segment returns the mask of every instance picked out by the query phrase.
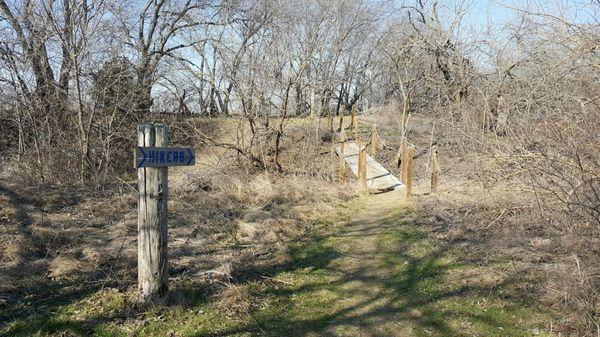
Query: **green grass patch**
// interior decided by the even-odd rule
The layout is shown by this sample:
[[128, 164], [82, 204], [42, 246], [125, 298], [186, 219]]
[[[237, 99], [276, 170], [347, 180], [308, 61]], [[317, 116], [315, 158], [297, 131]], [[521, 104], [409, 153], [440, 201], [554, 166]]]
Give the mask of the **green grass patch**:
[[349, 220], [361, 209], [369, 206], [364, 199], [356, 199], [337, 209], [324, 213], [312, 223], [312, 230], [302, 238], [287, 245], [285, 261], [249, 269], [239, 283], [231, 286], [241, 295], [228, 302], [218, 295], [212, 296], [204, 284], [178, 283], [166, 305], [141, 308], [125, 293], [110, 289], [100, 290], [73, 302], [53, 307], [44, 314], [17, 321], [0, 331], [5, 336], [165, 336], [171, 331], [177, 336], [292, 336], [323, 335], [476, 336], [531, 336], [533, 328], [545, 337], [544, 326], [552, 314], [536, 308], [527, 294], [530, 286], [539, 282], [535, 275], [511, 271], [504, 263], [469, 263], [463, 261], [461, 249], [432, 238], [426, 230], [417, 226], [413, 219], [419, 215], [409, 208], [399, 208], [371, 219]]
[[536, 308], [534, 300], [523, 295], [522, 287], [536, 282], [535, 275], [522, 274], [514, 275], [507, 272], [503, 264], [495, 265], [481, 266], [458, 262], [462, 254], [460, 250], [446, 243], [432, 239], [426, 232], [411, 224], [405, 224], [379, 237], [379, 245], [384, 252], [380, 263], [381, 267], [393, 270], [391, 277], [384, 281], [384, 286], [397, 301], [397, 311], [400, 319], [406, 319], [413, 327], [414, 336], [531, 336], [532, 329], [540, 329], [542, 336], [548, 335], [543, 333], [544, 322], [548, 322], [550, 313], [544, 312]]

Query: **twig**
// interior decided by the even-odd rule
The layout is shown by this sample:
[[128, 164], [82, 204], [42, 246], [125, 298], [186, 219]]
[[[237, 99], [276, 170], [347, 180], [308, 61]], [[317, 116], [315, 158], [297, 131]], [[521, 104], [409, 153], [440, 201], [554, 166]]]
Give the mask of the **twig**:
[[506, 207], [495, 220], [491, 222], [488, 226], [485, 227], [485, 229], [488, 229], [496, 223], [504, 214], [508, 209]]
[[293, 283], [289, 282], [274, 278], [262, 275], [261, 277], [264, 279], [267, 279], [282, 283], [283, 284], [290, 285], [294, 285]]

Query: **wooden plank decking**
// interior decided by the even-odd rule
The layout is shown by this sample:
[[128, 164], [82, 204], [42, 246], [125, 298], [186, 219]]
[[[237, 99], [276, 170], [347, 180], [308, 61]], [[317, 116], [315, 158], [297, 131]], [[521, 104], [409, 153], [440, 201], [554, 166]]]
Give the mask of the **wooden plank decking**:
[[[367, 184], [368, 188], [381, 191], [385, 191], [404, 188], [404, 184], [374, 159], [367, 154]], [[355, 142], [349, 141], [344, 142], [344, 159], [356, 177], [358, 174], [358, 157], [359, 147]], [[340, 154], [340, 146], [338, 143], [336, 150], [338, 157]]]

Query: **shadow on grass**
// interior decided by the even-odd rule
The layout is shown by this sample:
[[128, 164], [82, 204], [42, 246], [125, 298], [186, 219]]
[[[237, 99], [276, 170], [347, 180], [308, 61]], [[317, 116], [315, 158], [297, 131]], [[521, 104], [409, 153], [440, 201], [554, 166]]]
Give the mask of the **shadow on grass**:
[[[527, 284], [527, 274], [517, 270], [496, 282], [460, 282], [447, 283], [444, 279], [450, 273], [476, 267], [455, 261], [457, 256], [451, 244], [433, 241], [425, 231], [406, 224], [406, 214], [401, 213], [376, 219], [368, 223], [354, 224], [338, 232], [316, 237], [306, 242], [292, 244], [289, 250], [290, 262], [280, 265], [239, 271], [240, 275], [257, 275], [276, 277], [282, 273], [292, 273], [301, 282], [288, 286], [266, 287], [258, 296], [266, 298], [270, 305], [253, 313], [249, 324], [221, 331], [210, 335], [225, 336], [252, 334], [278, 336], [295, 336], [316, 335], [320, 336], [361, 335], [469, 336], [475, 334], [506, 336], [529, 336], [527, 329], [516, 325], [515, 319], [526, 297], [522, 286]], [[339, 250], [340, 240], [362, 241], [369, 237], [376, 237], [377, 245], [376, 249], [347, 248]], [[358, 259], [355, 266], [341, 265], [335, 261], [343, 258]], [[502, 301], [501, 305], [492, 304], [487, 309], [477, 303], [482, 300], [491, 303]]]
[[[110, 256], [90, 272], [79, 270], [66, 278], [54, 279], [50, 277], [49, 263], [53, 256], [44, 251], [38, 255], [20, 257], [18, 263], [0, 265], [0, 336], [23, 336], [76, 335], [81, 336], [100, 335], [106, 325], [126, 322], [136, 324], [147, 316], [175, 310], [204, 307], [223, 286], [218, 287], [207, 283], [205, 278], [182, 277], [188, 270], [175, 264], [170, 265], [171, 287], [166, 303], [146, 306], [138, 305], [133, 297], [135, 282], [135, 256], [117, 254]], [[15, 223], [19, 224], [18, 232], [27, 238], [31, 237], [30, 231], [26, 231], [29, 225], [36, 222], [30, 213], [38, 208], [37, 200], [25, 197], [24, 194], [0, 185], [0, 194], [5, 195], [8, 201], [15, 209]], [[229, 249], [235, 254], [237, 247], [224, 247], [218, 243], [195, 250], [183, 246], [169, 250], [169, 260], [173, 256], [195, 256], [200, 253], [193, 263], [201, 265], [200, 269], [212, 269], [219, 264], [214, 256], [218, 252], [222, 254], [224, 249]], [[116, 307], [105, 311], [102, 295], [105, 289], [117, 289], [122, 303]], [[178, 219], [180, 226], [193, 227], [193, 223]], [[9, 276], [11, 283], [4, 284], [2, 276]], [[63, 227], [79, 225], [74, 221]], [[310, 251], [305, 259], [312, 261]], [[26, 281], [28, 277], [34, 278], [35, 282]], [[215, 230], [207, 226], [207, 231]], [[50, 224], [47, 219], [43, 225]], [[211, 258], [216, 261], [204, 261]], [[27, 270], [32, 270], [29, 276]], [[131, 235], [128, 231], [125, 235]], [[78, 313], [83, 309], [84, 313]]]
[[[225, 316], [215, 319], [231, 323], [211, 326], [199, 332], [185, 334], [191, 336], [223, 336], [246, 335], [277, 336], [395, 335], [436, 336], [468, 336], [473, 335], [524, 336], [526, 331], [516, 325], [514, 318], [527, 294], [523, 287], [527, 282], [527, 273], [515, 270], [497, 282], [449, 282], [445, 279], [452, 273], [477, 267], [461, 261], [453, 244], [432, 240], [426, 231], [411, 224], [412, 213], [398, 212], [360, 223], [351, 223], [341, 228], [322, 230], [287, 245], [287, 260], [274, 263], [268, 260], [248, 262], [235, 269], [232, 275], [238, 287], [251, 287], [252, 302], [260, 303], [248, 312], [248, 317], [233, 322]], [[53, 287], [73, 290], [60, 298], [36, 298], [38, 302], [29, 307], [44, 307], [42, 314], [36, 316], [31, 312], [0, 312], [0, 321], [10, 318], [19, 322], [7, 335], [14, 336], [44, 335], [48, 334], [86, 336], [95, 334], [120, 335], [103, 330], [104, 325], [150, 315], [162, 316], [159, 312], [211, 306], [213, 289], [202, 282], [176, 283], [167, 304], [154, 308], [132, 304], [116, 306], [114, 310], [89, 314], [83, 319], [75, 319], [73, 315], [59, 316], [60, 311], [98, 292], [105, 286], [119, 287], [124, 285], [87, 285], [48, 283], [48, 291], [52, 292]], [[485, 307], [478, 304], [483, 298], [490, 303], [502, 301], [501, 307]], [[292, 278], [293, 282], [270, 282], [283, 276]], [[138, 331], [137, 335], [153, 334], [147, 331]], [[456, 322], [464, 322], [464, 328], [458, 328]], [[194, 323], [179, 321], [181, 325]]]
[[[31, 262], [44, 258], [47, 251], [37, 244], [41, 239], [31, 232], [30, 225], [36, 221], [29, 212], [40, 212], [45, 203], [51, 203], [40, 196], [32, 197], [16, 191], [7, 186], [0, 185], [0, 195], [4, 195], [7, 199], [8, 205], [16, 209], [13, 218], [18, 224], [14, 230], [31, 243], [35, 251], [31, 252], [24, 248], [20, 255], [14, 257], [14, 263], [1, 266], [0, 274], [18, 280], [26, 281], [12, 287], [0, 282], [0, 298], [5, 301], [0, 307], [0, 336], [30, 336], [41, 331], [70, 331], [74, 333], [83, 334], [87, 322], [57, 321], [52, 313], [105, 287], [115, 286], [115, 282], [89, 283], [85, 281], [98, 279], [106, 276], [106, 268], [97, 270], [91, 273], [83, 273], [75, 279], [59, 281], [46, 278], [43, 283], [27, 282], [27, 278], [31, 278], [48, 273], [48, 263], [39, 263], [33, 266]], [[62, 205], [72, 205], [80, 201], [77, 197], [71, 196], [64, 198], [62, 194], [57, 194], [55, 202], [62, 202]], [[8, 325], [15, 323], [11, 330], [2, 330]], [[23, 256], [24, 252], [32, 256]]]

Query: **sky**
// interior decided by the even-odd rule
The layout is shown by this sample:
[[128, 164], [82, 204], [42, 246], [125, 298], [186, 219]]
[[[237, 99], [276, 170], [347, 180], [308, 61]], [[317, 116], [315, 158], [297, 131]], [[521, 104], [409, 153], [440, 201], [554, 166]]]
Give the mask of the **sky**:
[[[515, 11], [511, 8], [524, 9], [530, 9], [534, 12], [541, 13], [545, 13], [558, 16], [567, 16], [576, 23], [589, 23], [597, 19], [600, 8], [600, 1], [596, 0], [464, 0], [469, 9], [465, 19], [465, 23], [479, 28], [483, 28], [488, 24], [494, 26], [501, 25], [515, 16]], [[457, 2], [456, 0], [443, 0], [439, 2], [444, 3]]]
[[497, 2], [492, 0], [473, 0], [472, 4], [469, 6], [469, 10], [464, 22], [468, 25], [471, 25], [477, 28], [485, 27], [488, 24], [500, 23], [510, 18], [511, 16], [511, 11], [501, 5]]
[[[488, 43], [502, 45], [507, 41], [510, 30], [502, 29], [509, 23], [513, 23], [525, 11], [537, 14], [550, 15], [537, 17], [541, 20], [550, 16], [563, 17], [569, 21], [578, 24], [586, 24], [599, 25], [598, 19], [600, 15], [600, 0], [438, 0], [438, 11], [443, 22], [448, 25], [455, 19], [457, 11], [464, 13], [458, 34], [453, 37], [469, 46], [471, 42], [484, 40]], [[464, 52], [476, 66], [483, 68], [491, 61], [481, 49], [471, 49], [467, 48]]]

